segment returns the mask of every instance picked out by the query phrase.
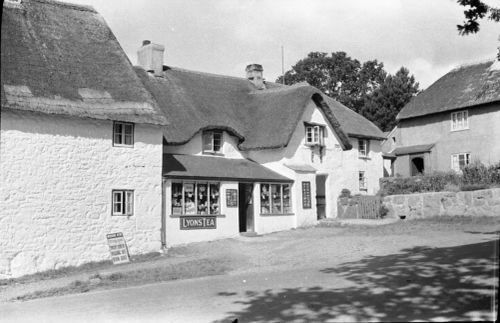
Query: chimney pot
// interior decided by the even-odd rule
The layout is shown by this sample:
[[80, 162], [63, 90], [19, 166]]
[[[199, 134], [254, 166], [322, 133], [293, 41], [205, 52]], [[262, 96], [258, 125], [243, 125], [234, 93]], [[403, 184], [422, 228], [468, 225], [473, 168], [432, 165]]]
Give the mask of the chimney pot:
[[263, 76], [263, 69], [262, 65], [258, 64], [251, 64], [247, 66], [245, 70], [247, 79], [251, 81], [259, 90], [264, 89], [265, 89], [265, 86]]
[[163, 75], [163, 57], [165, 49], [163, 45], [155, 44], [148, 40], [144, 40], [142, 47], [139, 48], [137, 52], [138, 61], [138, 65], [143, 68], [147, 71], [153, 73], [157, 76]]

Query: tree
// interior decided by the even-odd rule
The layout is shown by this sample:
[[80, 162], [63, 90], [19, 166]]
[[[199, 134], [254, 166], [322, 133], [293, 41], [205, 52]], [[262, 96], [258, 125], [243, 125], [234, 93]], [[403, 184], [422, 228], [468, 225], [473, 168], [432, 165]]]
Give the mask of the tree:
[[[362, 63], [350, 57], [344, 52], [335, 52], [330, 55], [320, 52], [311, 52], [306, 57], [295, 64], [290, 70], [285, 73], [285, 84], [289, 85], [302, 82], [306, 82], [316, 87], [329, 96], [337, 100], [351, 109], [361, 114], [385, 131], [390, 129], [395, 123], [395, 118], [400, 109], [418, 92], [418, 85], [415, 81], [414, 77], [409, 75], [409, 71], [403, 68], [393, 76], [389, 75], [384, 69], [383, 63], [373, 60]], [[276, 82], [282, 83], [282, 77], [279, 77]], [[393, 96], [401, 95], [400, 101]]]
[[[497, 8], [489, 6], [481, 0], [458, 0], [459, 5], [466, 7], [468, 6], [469, 8], [463, 12], [466, 19], [463, 23], [463, 25], [457, 25], [458, 33], [463, 36], [470, 34], [477, 33], [480, 29], [478, 20], [483, 19], [486, 17], [490, 20], [497, 22], [500, 22], [500, 8]], [[497, 58], [500, 62], [500, 46], [497, 54]]]

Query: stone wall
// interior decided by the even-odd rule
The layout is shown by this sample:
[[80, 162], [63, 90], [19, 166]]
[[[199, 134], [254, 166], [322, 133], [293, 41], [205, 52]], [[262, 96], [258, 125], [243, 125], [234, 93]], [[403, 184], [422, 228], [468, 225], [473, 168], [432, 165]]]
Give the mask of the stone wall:
[[473, 191], [451, 192], [441, 192], [423, 193], [399, 195], [385, 196], [383, 203], [389, 209], [388, 217], [399, 217], [404, 216], [407, 218], [417, 218], [435, 216], [500, 216], [500, 188], [489, 189]]
[[[71, 265], [75, 266], [88, 262], [109, 259], [106, 233], [123, 232], [131, 254], [158, 251], [161, 247], [161, 197], [162, 133], [160, 128], [149, 125], [135, 124], [134, 148], [112, 147], [112, 121], [73, 118], [3, 110], [1, 114], [0, 173], [0, 277], [13, 277]], [[111, 197], [113, 189], [134, 189], [134, 216], [111, 216]]]

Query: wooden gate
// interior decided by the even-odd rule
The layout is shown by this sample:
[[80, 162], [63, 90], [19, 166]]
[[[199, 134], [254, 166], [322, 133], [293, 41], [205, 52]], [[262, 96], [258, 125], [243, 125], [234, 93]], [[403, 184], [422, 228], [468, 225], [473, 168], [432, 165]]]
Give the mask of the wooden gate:
[[379, 217], [380, 200], [378, 197], [374, 196], [360, 196], [359, 198], [358, 211], [358, 218], [369, 219], [375, 219]]

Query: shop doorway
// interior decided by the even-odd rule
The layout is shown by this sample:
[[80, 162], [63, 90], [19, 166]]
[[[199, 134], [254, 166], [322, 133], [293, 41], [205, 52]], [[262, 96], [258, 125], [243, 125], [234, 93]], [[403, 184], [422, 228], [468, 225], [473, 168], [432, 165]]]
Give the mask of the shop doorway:
[[424, 175], [425, 171], [424, 160], [424, 156], [422, 155], [418, 155], [420, 156], [412, 156], [411, 161], [411, 176], [413, 176]]
[[317, 175], [316, 178], [316, 199], [317, 217], [318, 221], [320, 219], [326, 218], [326, 181], [327, 175]]
[[239, 183], [239, 232], [254, 232], [254, 215], [253, 192], [253, 187], [254, 187], [252, 183]]

